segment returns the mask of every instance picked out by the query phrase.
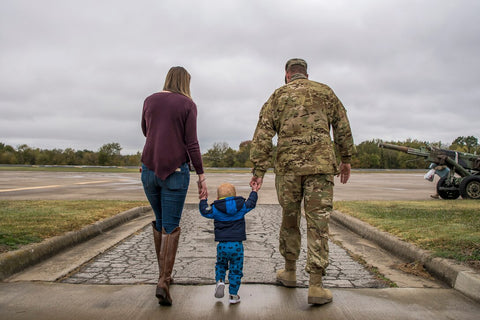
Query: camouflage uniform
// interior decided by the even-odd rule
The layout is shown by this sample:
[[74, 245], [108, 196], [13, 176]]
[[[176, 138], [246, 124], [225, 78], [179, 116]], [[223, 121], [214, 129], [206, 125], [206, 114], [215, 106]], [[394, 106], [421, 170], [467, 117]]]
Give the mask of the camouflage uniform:
[[253, 175], [262, 178], [271, 164], [272, 154], [272, 138], [278, 134], [277, 151], [274, 166], [276, 177], [275, 181], [278, 199], [283, 211], [283, 217], [280, 232], [280, 252], [288, 260], [298, 260], [301, 237], [299, 227], [301, 212], [301, 203], [303, 199], [307, 226], [307, 259], [306, 270], [310, 273], [324, 273], [328, 263], [328, 225], [333, 199], [333, 175], [339, 173], [333, 145], [330, 134], [331, 129], [343, 163], [349, 163], [355, 148], [350, 127], [345, 108], [331, 89], [326, 85], [308, 80], [305, 75], [296, 73], [292, 76], [289, 83], [277, 89], [263, 106], [252, 142], [250, 158], [254, 165]]

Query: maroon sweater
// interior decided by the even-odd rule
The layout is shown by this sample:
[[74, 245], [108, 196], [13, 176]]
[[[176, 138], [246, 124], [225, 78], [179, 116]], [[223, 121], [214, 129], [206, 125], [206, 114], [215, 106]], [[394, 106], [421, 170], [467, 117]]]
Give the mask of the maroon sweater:
[[146, 138], [141, 160], [144, 165], [155, 173], [160, 179], [164, 180], [182, 164], [191, 160], [195, 169], [197, 174], [203, 174], [203, 168], [200, 150], [197, 138], [196, 122], [197, 114], [197, 109], [195, 104], [191, 99], [180, 94], [167, 92], [161, 92], [153, 94], [145, 99], [143, 108], [141, 125], [143, 133]]

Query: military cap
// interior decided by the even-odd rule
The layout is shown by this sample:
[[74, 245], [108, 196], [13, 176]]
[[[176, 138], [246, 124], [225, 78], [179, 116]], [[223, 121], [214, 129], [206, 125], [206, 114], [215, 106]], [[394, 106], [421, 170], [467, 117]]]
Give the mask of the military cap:
[[288, 60], [286, 64], [285, 68], [286, 72], [292, 65], [300, 65], [307, 69], [307, 64], [305, 60], [298, 58], [294, 58], [289, 60]]

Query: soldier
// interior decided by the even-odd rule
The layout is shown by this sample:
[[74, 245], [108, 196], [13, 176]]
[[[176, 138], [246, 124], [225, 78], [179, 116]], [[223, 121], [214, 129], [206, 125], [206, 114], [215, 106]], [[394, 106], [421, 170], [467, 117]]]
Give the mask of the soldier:
[[[272, 138], [278, 134], [277, 151], [274, 163], [275, 179], [278, 200], [282, 208], [282, 222], [279, 238], [279, 249], [285, 260], [285, 269], [277, 271], [277, 282], [287, 287], [296, 287], [296, 261], [299, 257], [301, 237], [299, 226], [301, 215], [301, 203], [303, 199], [307, 226], [307, 254], [306, 271], [310, 274], [308, 296], [308, 304], [324, 304], [332, 301], [331, 291], [322, 287], [322, 278], [328, 265], [328, 225], [333, 199], [334, 175], [340, 174], [340, 183], [346, 183], [350, 176], [350, 161], [355, 149], [351, 131], [345, 108], [335, 94], [327, 85], [309, 80], [307, 72], [307, 63], [302, 59], [289, 59], [286, 64], [285, 85], [276, 90], [262, 107], [252, 142], [250, 158], [254, 165], [251, 185], [261, 186], [265, 172], [270, 167], [272, 158]], [[334, 142], [340, 152], [341, 162], [338, 167], [329, 129], [333, 131]]]

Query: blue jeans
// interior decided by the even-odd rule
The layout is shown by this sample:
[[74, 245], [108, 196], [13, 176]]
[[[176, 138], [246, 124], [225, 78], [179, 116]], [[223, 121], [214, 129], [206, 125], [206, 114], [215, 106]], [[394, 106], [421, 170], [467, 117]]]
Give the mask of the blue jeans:
[[170, 175], [164, 181], [157, 177], [154, 172], [142, 164], [142, 169], [141, 178], [145, 194], [155, 214], [156, 220], [156, 229], [161, 232], [163, 227], [166, 233], [170, 233], [179, 225], [181, 217], [190, 180], [190, 174], [188, 164], [184, 162], [179, 169]]

